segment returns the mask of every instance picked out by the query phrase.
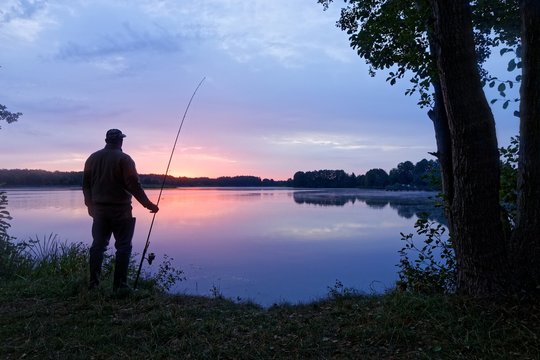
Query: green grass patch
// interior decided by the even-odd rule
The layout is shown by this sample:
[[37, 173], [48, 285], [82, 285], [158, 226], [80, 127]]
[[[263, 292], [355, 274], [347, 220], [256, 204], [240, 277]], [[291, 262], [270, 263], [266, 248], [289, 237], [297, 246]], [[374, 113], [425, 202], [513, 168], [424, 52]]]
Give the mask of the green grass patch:
[[281, 304], [266, 308], [250, 303], [239, 303], [217, 296], [213, 298], [167, 294], [159, 283], [170, 284], [170, 269], [166, 262], [161, 273], [145, 277], [137, 291], [126, 297], [116, 296], [107, 285], [95, 291], [87, 291], [87, 249], [81, 245], [55, 245], [44, 238], [40, 247], [33, 252], [8, 242], [0, 246], [0, 259], [9, 263], [0, 263], [0, 359], [322, 359], [540, 359], [540, 307], [537, 302], [510, 300], [498, 303], [465, 298], [453, 295], [422, 295], [398, 291], [378, 296], [362, 296], [338, 282], [329, 291], [328, 298], [307, 304]]
[[116, 358], [271, 359], [385, 358], [404, 359], [539, 359], [540, 308], [534, 303], [516, 303], [494, 304], [456, 297], [394, 293], [378, 296], [356, 296], [336, 297], [304, 305], [276, 305], [267, 309], [248, 303], [236, 303], [225, 299], [188, 296], [173, 296], [149, 290], [141, 290], [126, 298], [119, 298], [107, 289], [88, 292], [81, 283], [76, 291], [59, 291], [53, 284], [54, 280], [45, 278], [28, 280], [18, 278], [0, 284], [0, 346], [3, 359], [35, 358], [106, 359]]

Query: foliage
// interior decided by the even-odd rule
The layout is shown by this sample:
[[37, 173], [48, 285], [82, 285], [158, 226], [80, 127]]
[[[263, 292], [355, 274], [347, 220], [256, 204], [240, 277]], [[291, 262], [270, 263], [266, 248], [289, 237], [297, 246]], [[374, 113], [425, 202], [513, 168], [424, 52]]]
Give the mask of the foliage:
[[[213, 186], [217, 187], [238, 186], [287, 186], [317, 188], [350, 188], [354, 187], [383, 188], [390, 185], [400, 189], [434, 190], [440, 188], [440, 184], [434, 187], [426, 178], [434, 176], [440, 178], [440, 168], [437, 161], [423, 159], [413, 165], [410, 161], [399, 163], [395, 169], [391, 169], [391, 177], [384, 169], [371, 169], [366, 174], [357, 176], [353, 173], [349, 174], [342, 170], [318, 170], [305, 172], [299, 171], [294, 174], [293, 178], [286, 181], [275, 181], [271, 179], [262, 179], [252, 176], [219, 177], [215, 179], [205, 178], [167, 177], [165, 186]], [[8, 186], [81, 186], [82, 172], [73, 171], [69, 172], [20, 169], [0, 169], [0, 181]], [[141, 174], [140, 179], [142, 184], [147, 187], [160, 187], [163, 181], [163, 175], [149, 174]]]
[[5, 121], [9, 124], [18, 120], [18, 118], [23, 114], [19, 112], [15, 113], [8, 111], [6, 106], [0, 104], [0, 121]]
[[163, 261], [160, 264], [156, 273], [147, 277], [153, 282], [158, 289], [165, 292], [168, 291], [178, 282], [185, 280], [184, 272], [182, 270], [175, 268], [172, 262], [174, 259], [165, 254], [163, 257]]
[[414, 178], [415, 167], [413, 163], [409, 161], [406, 161], [398, 164], [397, 168], [391, 169], [389, 175], [389, 179], [391, 183], [396, 183], [404, 185], [412, 185]]
[[[461, 291], [474, 295], [496, 295], [522, 288], [529, 293], [537, 290], [540, 271], [537, 251], [539, 226], [537, 210], [540, 202], [536, 189], [538, 181], [538, 149], [533, 146], [521, 146], [519, 169], [521, 181], [519, 191], [519, 209], [515, 210], [515, 167], [503, 162], [503, 189], [497, 176], [500, 169], [497, 156], [495, 124], [491, 110], [485, 103], [485, 93], [481, 90], [487, 86], [497, 91], [499, 98], [491, 101], [493, 105], [500, 100], [504, 109], [520, 99], [507, 99], [507, 93], [518, 83], [525, 80], [521, 86], [521, 112], [515, 111], [514, 115], [520, 117], [522, 143], [539, 144], [535, 115], [538, 84], [535, 67], [538, 63], [538, 19], [540, 15], [537, 1], [493, 0], [459, 1], [344, 0], [346, 5], [336, 25], [348, 33], [351, 46], [371, 66], [370, 73], [380, 70], [390, 73], [387, 79], [392, 86], [400, 79], [411, 74], [412, 87], [405, 94], [420, 93], [419, 105], [432, 107], [428, 114], [434, 124], [437, 146], [436, 155], [441, 161], [449, 220], [459, 255], [459, 286]], [[512, 74], [510, 80], [500, 79], [487, 72], [483, 65], [494, 50], [500, 51], [500, 56], [510, 55], [507, 70], [511, 73], [520, 69], [521, 75]], [[500, 211], [497, 194], [507, 208], [509, 223], [517, 228], [512, 232]], [[333, 0], [318, 0], [326, 9]], [[513, 149], [507, 149], [506, 155], [514, 157]], [[520, 44], [523, 40], [523, 63]], [[514, 275], [503, 270], [513, 269]], [[459, 66], [455, 66], [457, 61], [463, 61]]]
[[329, 299], [336, 300], [340, 300], [357, 296], [359, 296], [359, 292], [355, 289], [350, 287], [345, 287], [343, 283], [340, 280], [336, 279], [335, 283], [332, 287], [328, 287], [328, 295]]
[[57, 234], [50, 234], [41, 238], [37, 236], [21, 243], [27, 256], [32, 263], [32, 270], [30, 275], [33, 277], [43, 274], [44, 275], [59, 276], [66, 279], [72, 277], [83, 276], [88, 268], [88, 250], [84, 243], [70, 243], [66, 241], [60, 241]]
[[0, 239], [3, 240], [8, 237], [7, 231], [10, 226], [9, 221], [10, 220], [12, 219], [9, 212], [6, 207], [7, 207], [8, 202], [7, 198], [7, 194], [3, 191], [0, 191]]
[[[499, 96], [498, 98], [493, 98], [490, 102], [492, 105], [500, 101], [503, 109], [507, 109], [511, 103], [519, 104], [521, 98], [517, 97], [512, 99], [507, 98], [507, 92], [514, 88], [515, 84], [521, 83], [522, 75], [521, 73], [513, 76], [515, 77], [511, 80], [502, 80], [495, 76], [489, 76], [483, 80], [484, 85], [488, 85], [491, 88], [496, 89]], [[522, 69], [521, 52], [521, 45], [518, 45], [512, 48], [506, 46], [500, 50], [500, 55], [502, 56], [506, 54], [514, 54], [508, 63], [507, 70], [510, 73]], [[514, 111], [514, 116], [520, 117], [519, 111]]]
[[82, 171], [77, 172], [73, 171], [68, 172], [24, 169], [0, 169], [0, 182], [7, 186], [82, 186]]
[[517, 188], [518, 164], [519, 142], [519, 137], [512, 137], [510, 143], [507, 147], [503, 147], [499, 149], [502, 160], [501, 161], [501, 178], [500, 199], [502, 208], [504, 209], [512, 226], [515, 224], [515, 219], [517, 212]]
[[364, 180], [364, 186], [368, 188], [385, 188], [389, 183], [389, 176], [385, 170], [379, 168], [375, 169], [372, 169], [366, 172]]
[[[412, 75], [409, 79], [411, 86], [404, 94], [408, 95], [419, 94], [419, 107], [428, 107], [433, 105], [433, 96], [429, 88], [433, 79], [437, 78], [435, 62], [430, 50], [431, 13], [427, 0], [410, 1], [402, 0], [343, 0], [348, 5], [342, 9], [340, 18], [336, 25], [348, 34], [351, 48], [370, 65], [370, 73], [373, 77], [378, 70], [388, 70], [387, 81], [392, 85], [407, 75]], [[510, 49], [515, 49], [519, 35], [519, 21], [517, 1], [507, 0], [479, 0], [471, 3], [475, 32], [476, 49], [479, 65], [483, 64], [491, 54], [492, 49], [501, 46]], [[489, 75], [485, 69], [481, 69], [484, 81], [490, 83], [496, 81], [503, 85], [507, 83]], [[317, 0], [326, 10], [334, 0]], [[516, 59], [511, 59], [509, 65], [517, 63]]]
[[442, 225], [435, 221], [428, 220], [427, 215], [418, 219], [415, 225], [417, 235], [425, 237], [421, 245], [417, 245], [413, 240], [413, 234], [405, 234], [401, 233], [402, 239], [406, 244], [399, 252], [400, 255], [398, 288], [402, 290], [429, 294], [442, 293], [453, 293], [456, 289], [456, 261], [451, 239], [445, 235], [447, 229]]
[[12, 218], [7, 208], [8, 201], [6, 193], [2, 191], [0, 194], [0, 278], [7, 278], [12, 276], [17, 269], [27, 267], [28, 259], [23, 253], [23, 245], [14, 243], [15, 239], [8, 234], [8, 230], [10, 226], [9, 222]]
[[[373, 188], [393, 190], [433, 190], [440, 189], [440, 167], [437, 161], [423, 159], [415, 164], [409, 161], [399, 163], [396, 168], [391, 169], [389, 174], [383, 169], [378, 168], [368, 170], [365, 174], [357, 176], [353, 173], [349, 175], [342, 170], [320, 170], [304, 172], [300, 170], [293, 175], [292, 185], [296, 187], [315, 188], [347, 188], [345, 187]], [[432, 181], [438, 177], [439, 181]]]
[[[51, 234], [47, 236], [31, 238], [25, 241], [17, 242], [13, 238], [5, 237], [0, 240], [0, 278], [8, 279], [17, 278], [32, 281], [45, 278], [57, 285], [60, 291], [68, 289], [75, 294], [86, 287], [89, 247], [83, 243], [70, 243], [66, 241], [60, 241], [56, 234]], [[178, 282], [184, 280], [183, 271], [174, 267], [171, 258], [164, 254], [164, 259], [159, 265], [156, 274], [144, 273], [141, 279], [141, 283], [144, 288], [161, 292], [167, 291]], [[105, 279], [104, 283], [111, 283], [114, 270], [114, 254], [105, 253], [102, 271], [102, 278]], [[130, 263], [129, 274], [134, 276], [137, 268], [133, 257]]]
[[[0, 169], [0, 182], [8, 186], [82, 186], [82, 171], [71, 171], [67, 172], [59, 171], [51, 171], [31, 169]], [[165, 183], [166, 187], [183, 186], [192, 186], [199, 187], [210, 186], [217, 187], [240, 186], [284, 186], [289, 184], [285, 181], [275, 181], [272, 179], [263, 179], [253, 176], [245, 176], [221, 177], [213, 179], [204, 177], [202, 178], [192, 178], [167, 176]], [[140, 179], [142, 184], [147, 187], [160, 187], [163, 183], [163, 175], [155, 174], [141, 174]]]
[[355, 181], [356, 177], [348, 174], [341, 170], [319, 170], [315, 171], [311, 171], [305, 172], [299, 171], [294, 174], [293, 179], [293, 186], [297, 187], [318, 188], [332, 188], [355, 187], [356, 185]]

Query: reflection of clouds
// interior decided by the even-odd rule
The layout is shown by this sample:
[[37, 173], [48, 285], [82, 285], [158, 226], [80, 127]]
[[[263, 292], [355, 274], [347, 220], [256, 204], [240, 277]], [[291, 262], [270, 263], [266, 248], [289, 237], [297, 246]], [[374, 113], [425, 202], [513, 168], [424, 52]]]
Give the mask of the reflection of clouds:
[[[383, 229], [400, 228], [404, 225], [400, 222], [384, 221], [374, 223], [360, 222], [334, 223], [323, 226], [295, 227], [294, 226], [277, 229], [273, 234], [279, 235], [288, 241], [304, 241], [308, 242], [317, 241], [331, 242], [337, 239], [341, 239], [350, 237], [354, 237], [363, 242], [370, 241], [370, 238], [360, 238], [359, 236], [374, 234], [381, 231]], [[331, 234], [335, 234], [335, 238], [332, 237]]]

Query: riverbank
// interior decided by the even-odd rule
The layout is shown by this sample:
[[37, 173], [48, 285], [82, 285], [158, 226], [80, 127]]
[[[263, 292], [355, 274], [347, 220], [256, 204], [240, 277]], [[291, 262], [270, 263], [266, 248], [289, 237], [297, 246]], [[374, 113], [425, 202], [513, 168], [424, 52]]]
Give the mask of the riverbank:
[[145, 359], [331, 359], [540, 359], [540, 310], [537, 304], [488, 304], [456, 297], [434, 296], [394, 293], [378, 296], [357, 296], [346, 291], [331, 291], [327, 299], [303, 305], [276, 305], [266, 309], [252, 303], [236, 303], [219, 297], [211, 298], [187, 296], [173, 296], [149, 289], [139, 291], [126, 298], [115, 297], [108, 288], [88, 293], [82, 280], [60, 286], [52, 277], [39, 279], [14, 279], [0, 283], [0, 346], [3, 359], [37, 358], [104, 359], [122, 358]]
[[[278, 304], [265, 308], [253, 303], [224, 299], [217, 288], [209, 298], [166, 293], [175, 282], [183, 280], [183, 271], [175, 269], [166, 257], [155, 274], [142, 272], [138, 290], [128, 296], [119, 296], [111, 291], [113, 260], [111, 255], [105, 256], [102, 286], [95, 291], [87, 291], [88, 249], [86, 245], [57, 242], [55, 237], [16, 242], [0, 230], [0, 359], [304, 359], [540, 359], [540, 307], [538, 303], [513, 300], [497, 303], [463, 298], [458, 296], [424, 295], [395, 291], [375, 296], [362, 296], [338, 282], [329, 290], [326, 298], [306, 304]], [[130, 268], [132, 280], [136, 269], [134, 262]]]

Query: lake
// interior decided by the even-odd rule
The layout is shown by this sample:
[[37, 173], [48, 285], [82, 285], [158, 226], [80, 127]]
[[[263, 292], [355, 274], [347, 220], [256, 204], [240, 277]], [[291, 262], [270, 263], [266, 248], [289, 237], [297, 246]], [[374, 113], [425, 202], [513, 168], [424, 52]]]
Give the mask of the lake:
[[[164, 190], [151, 235], [149, 252], [156, 252], [157, 258], [151, 268], [146, 263], [144, 270], [155, 271], [164, 254], [174, 259], [174, 266], [183, 270], [187, 279], [177, 284], [172, 292], [210, 296], [215, 289], [228, 298], [254, 301], [264, 306], [282, 302], [308, 302], [325, 296], [338, 279], [344, 286], [368, 293], [380, 293], [392, 287], [397, 278], [398, 250], [404, 246], [399, 233], [411, 233], [418, 214], [431, 211], [438, 220], [442, 221], [441, 210], [433, 207], [434, 192], [396, 192], [355, 189], [231, 188], [180, 188]], [[84, 205], [82, 191], [63, 189], [9, 189], [7, 193], [9, 210], [13, 219], [8, 233], [20, 240], [57, 234], [61, 241], [91, 243], [91, 220]], [[152, 215], [134, 200], [134, 216], [138, 217], [134, 242], [134, 253], [142, 253], [148, 233]], [[160, 190], [146, 190], [151, 200], [156, 201]]]

